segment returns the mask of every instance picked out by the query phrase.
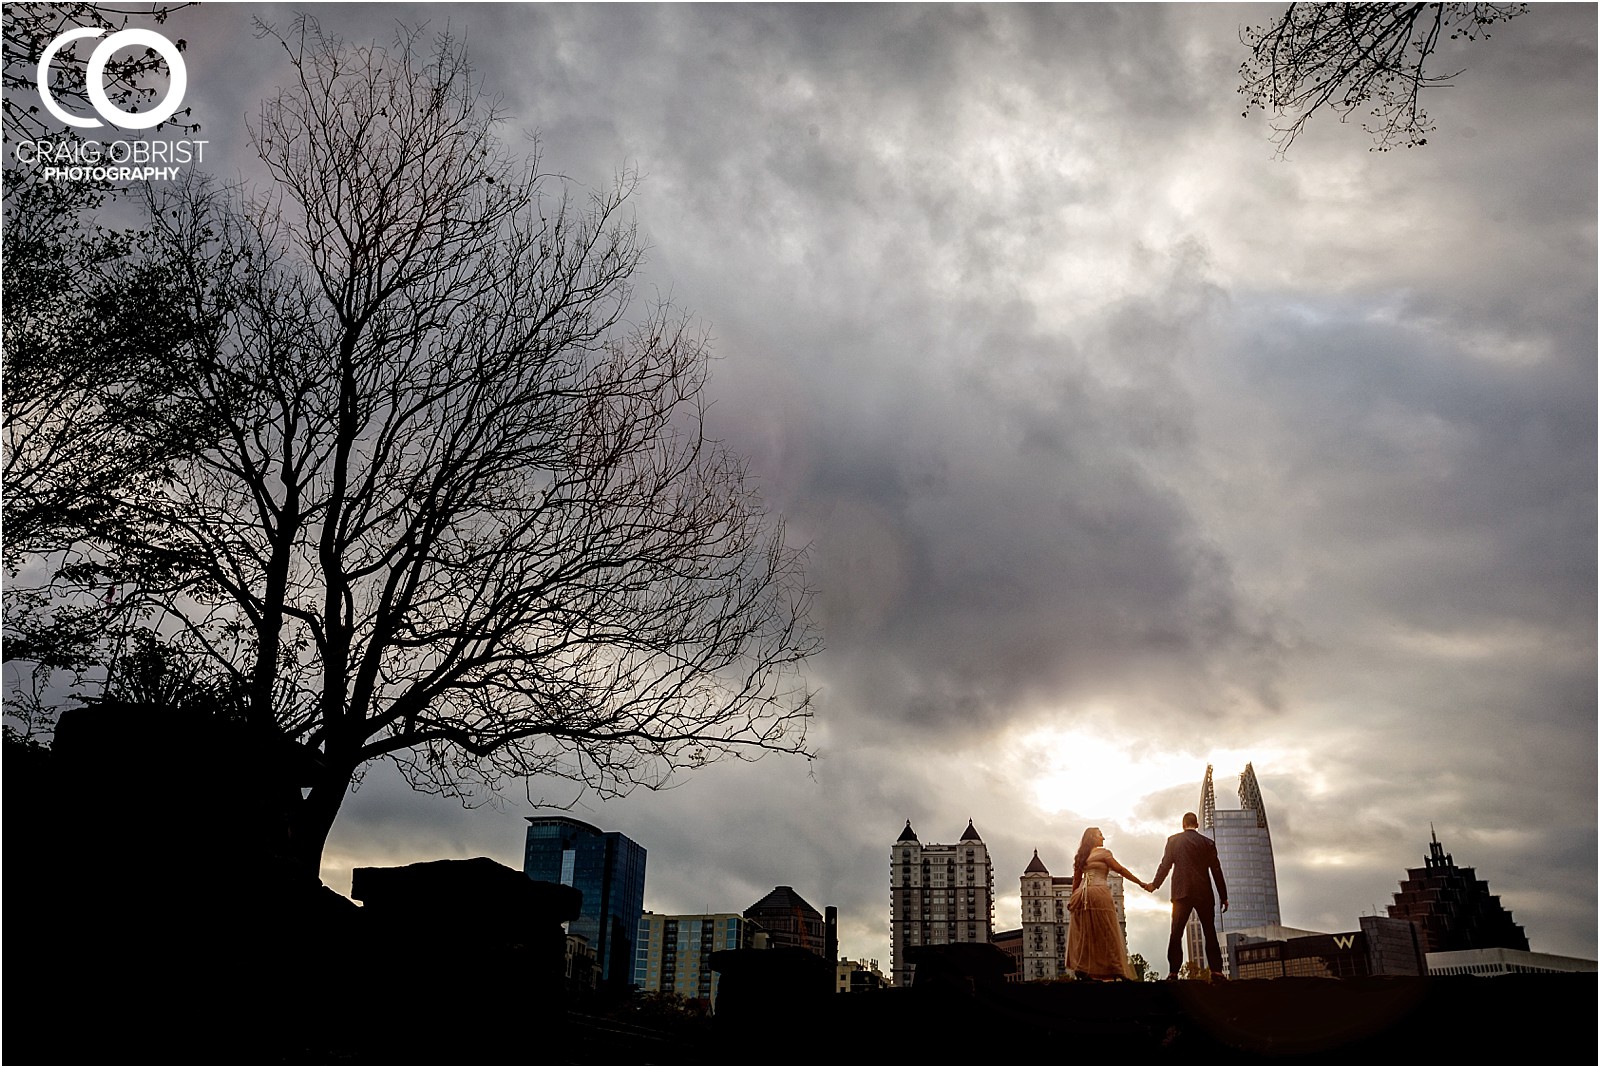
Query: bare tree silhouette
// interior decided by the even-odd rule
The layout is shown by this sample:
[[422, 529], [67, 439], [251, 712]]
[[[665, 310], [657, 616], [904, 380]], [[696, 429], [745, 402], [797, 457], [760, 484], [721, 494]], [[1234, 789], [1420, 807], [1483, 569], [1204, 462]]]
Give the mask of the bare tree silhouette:
[[466, 797], [473, 786], [560, 775], [606, 795], [664, 784], [674, 771], [728, 756], [804, 752], [810, 695], [796, 669], [816, 647], [801, 559], [750, 487], [742, 460], [706, 434], [702, 418], [709, 351], [704, 337], [672, 306], [637, 307], [630, 284], [645, 251], [627, 214], [633, 176], [580, 202], [572, 184], [509, 154], [494, 137], [500, 115], [447, 35], [427, 48], [416, 32], [401, 31], [391, 48], [346, 46], [303, 17], [286, 33], [260, 28], [285, 48], [295, 76], [250, 125], [253, 142], [274, 184], [246, 205], [202, 182], [154, 204], [151, 269], [185, 280], [189, 337], [176, 352], [185, 374], [169, 402], [134, 414], [149, 434], [180, 437], [188, 421], [223, 428], [174, 463], [171, 482], [131, 503], [133, 519], [115, 550], [141, 577], [127, 596], [153, 617], [167, 645], [242, 696], [250, 728], [297, 742], [316, 756], [315, 782], [285, 798], [298, 866], [312, 876], [343, 797], [372, 760], [394, 760], [418, 789]]
[[1527, 4], [1457, 3], [1401, 4], [1357, 3], [1292, 3], [1275, 23], [1243, 29], [1241, 39], [1252, 51], [1240, 69], [1240, 93], [1247, 97], [1246, 116], [1256, 108], [1272, 112], [1279, 155], [1286, 153], [1315, 111], [1325, 106], [1344, 117], [1369, 106], [1373, 121], [1362, 126], [1374, 137], [1376, 151], [1424, 145], [1433, 128], [1419, 100], [1422, 89], [1447, 85], [1463, 71], [1441, 74], [1425, 71], [1425, 65], [1443, 40], [1489, 38], [1489, 27], [1527, 11]]

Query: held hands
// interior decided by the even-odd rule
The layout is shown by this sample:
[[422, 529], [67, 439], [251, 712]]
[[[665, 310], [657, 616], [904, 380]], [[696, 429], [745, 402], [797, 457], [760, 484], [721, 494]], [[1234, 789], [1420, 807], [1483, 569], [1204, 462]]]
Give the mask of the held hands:
[[1150, 882], [1141, 882], [1140, 885], [1146, 892], [1154, 892], [1155, 888], [1154, 884]]

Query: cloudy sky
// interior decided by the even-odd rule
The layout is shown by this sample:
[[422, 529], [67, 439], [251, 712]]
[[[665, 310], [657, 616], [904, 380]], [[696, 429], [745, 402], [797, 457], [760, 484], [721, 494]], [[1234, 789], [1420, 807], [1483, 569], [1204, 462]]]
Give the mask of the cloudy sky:
[[[1319, 115], [1286, 160], [1276, 159], [1263, 117], [1240, 118], [1238, 29], [1276, 9], [1224, 6], [847, 7], [523, 6], [398, 7], [399, 17], [459, 33], [490, 88], [503, 95], [511, 143], [536, 128], [546, 164], [592, 186], [638, 169], [637, 218], [653, 249], [643, 286], [693, 310], [715, 339], [713, 430], [748, 456], [768, 501], [810, 551], [826, 652], [811, 662], [817, 758], [717, 764], [667, 790], [599, 804], [554, 781], [528, 789], [648, 848], [647, 908], [657, 911], [740, 911], [779, 883], [840, 911], [842, 952], [889, 962], [887, 851], [908, 818], [924, 841], [954, 841], [971, 817], [995, 857], [996, 929], [1019, 926], [1019, 878], [1034, 849], [1061, 875], [1086, 824], [1099, 824], [1122, 862], [1147, 878], [1211, 762], [1226, 807], [1246, 760], [1255, 763], [1272, 825], [1284, 923], [1339, 932], [1388, 903], [1407, 865], [1421, 865], [1431, 825], [1459, 863], [1477, 867], [1541, 951], [1596, 956], [1596, 12], [1590, 5], [1542, 6], [1440, 60], [1464, 75], [1425, 101], [1439, 128], [1426, 148], [1375, 154], [1359, 125]], [[482, 855], [521, 865], [522, 788], [476, 810], [415, 794], [380, 767], [345, 805], [325, 858], [324, 880], [347, 891], [351, 866]], [[174, 19], [213, 168], [250, 175], [243, 117], [287, 75], [282, 49], [251, 37], [252, 16], [287, 24], [292, 7], [209, 6]], [[323, 25], [355, 41], [391, 38], [396, 4], [319, 7]], [[1166, 901], [1133, 892], [1130, 949], [1163, 960]]]

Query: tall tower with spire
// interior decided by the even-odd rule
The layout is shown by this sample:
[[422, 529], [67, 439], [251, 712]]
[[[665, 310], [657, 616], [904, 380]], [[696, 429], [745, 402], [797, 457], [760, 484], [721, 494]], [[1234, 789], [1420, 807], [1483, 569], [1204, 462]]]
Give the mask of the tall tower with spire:
[[[1215, 915], [1216, 929], [1226, 957], [1227, 932], [1250, 928], [1282, 925], [1269, 825], [1260, 787], [1252, 764], [1248, 763], [1239, 779], [1239, 809], [1217, 809], [1211, 764], [1207, 766], [1202, 786], [1199, 813], [1202, 833], [1216, 841], [1219, 861], [1228, 886], [1229, 912], [1221, 913], [1219, 901]], [[1188, 960], [1204, 964], [1205, 958], [1199, 923], [1192, 918], [1187, 931]]]
[[1387, 911], [1390, 917], [1409, 919], [1417, 925], [1424, 952], [1443, 952], [1474, 949], [1505, 948], [1528, 950], [1530, 945], [1522, 927], [1514, 922], [1512, 913], [1501, 905], [1499, 896], [1490, 894], [1487, 881], [1478, 879], [1473, 867], [1456, 867], [1451, 854], [1445, 852], [1430, 825], [1430, 851], [1423, 868], [1409, 870]]
[[957, 844], [921, 844], [909, 820], [891, 848], [890, 882], [892, 977], [895, 986], [910, 986], [914, 970], [906, 956], [912, 946], [991, 941], [993, 931], [993, 878], [988, 852], [971, 819]]

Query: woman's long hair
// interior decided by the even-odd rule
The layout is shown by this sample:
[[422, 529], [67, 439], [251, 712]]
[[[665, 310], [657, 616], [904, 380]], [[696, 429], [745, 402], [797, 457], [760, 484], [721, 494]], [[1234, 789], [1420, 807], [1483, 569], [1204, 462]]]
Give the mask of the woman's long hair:
[[1090, 837], [1099, 832], [1099, 827], [1087, 827], [1083, 835], [1073, 861], [1073, 887], [1077, 886], [1079, 882], [1089, 854], [1094, 847]]

